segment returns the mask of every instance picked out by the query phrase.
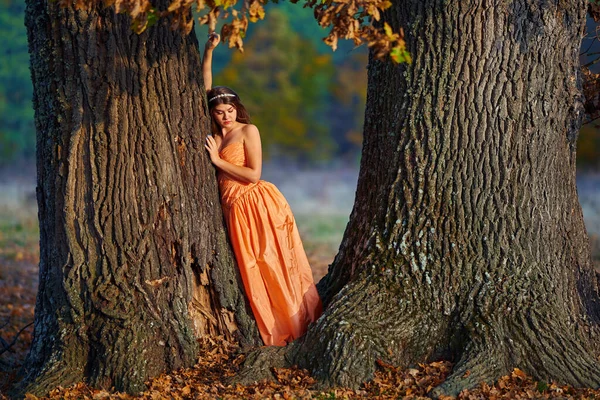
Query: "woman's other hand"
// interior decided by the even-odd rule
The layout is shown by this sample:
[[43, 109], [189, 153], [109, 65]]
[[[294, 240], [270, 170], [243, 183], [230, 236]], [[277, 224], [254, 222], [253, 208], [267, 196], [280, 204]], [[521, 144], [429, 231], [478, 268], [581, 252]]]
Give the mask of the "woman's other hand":
[[210, 33], [206, 44], [205, 47], [206, 50], [212, 50], [217, 47], [220, 41], [220, 35], [214, 32]]
[[212, 87], [212, 55], [213, 51], [218, 45], [220, 41], [220, 35], [214, 32], [210, 34], [206, 44], [202, 61], [202, 71], [204, 83], [206, 91], [210, 90]]

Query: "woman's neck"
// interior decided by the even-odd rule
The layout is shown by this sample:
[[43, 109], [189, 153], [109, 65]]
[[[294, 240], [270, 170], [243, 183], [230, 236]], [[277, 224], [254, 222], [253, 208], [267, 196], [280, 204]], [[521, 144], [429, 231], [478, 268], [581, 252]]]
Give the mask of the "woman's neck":
[[223, 136], [224, 140], [227, 135], [241, 127], [243, 124], [238, 121], [236, 121], [232, 124], [233, 126], [232, 127], [222, 128], [221, 130], [222, 138]]

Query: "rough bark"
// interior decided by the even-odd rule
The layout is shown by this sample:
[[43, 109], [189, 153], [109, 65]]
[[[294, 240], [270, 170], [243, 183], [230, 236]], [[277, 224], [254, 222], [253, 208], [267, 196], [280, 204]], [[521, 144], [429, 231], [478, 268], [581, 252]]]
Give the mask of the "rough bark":
[[128, 17], [115, 14], [113, 8], [82, 11], [59, 8], [55, 1], [28, 0], [26, 16], [30, 47], [37, 138], [38, 196], [40, 231], [40, 283], [36, 307], [34, 339], [27, 361], [26, 377], [18, 391], [42, 394], [55, 387], [83, 380], [95, 386], [136, 392], [144, 388], [144, 381], [161, 372], [194, 364], [197, 335], [222, 335], [248, 345], [261, 343], [244, 298], [224, 230], [214, 171], [203, 149], [204, 138], [210, 130], [201, 73], [198, 45], [194, 36], [171, 30], [165, 20], [140, 35], [133, 34]]
[[323, 386], [356, 386], [372, 377], [377, 359], [402, 367], [442, 357], [456, 362], [452, 375], [434, 394], [455, 394], [482, 381], [492, 382], [516, 366], [540, 379], [582, 386], [599, 386], [598, 349], [599, 295], [575, 183], [575, 142], [583, 113], [578, 56], [585, 19], [585, 1], [452, 1], [414, 0], [394, 2], [384, 19], [395, 29], [403, 27], [413, 62], [406, 66], [370, 59], [362, 160], [355, 204], [340, 250], [326, 277], [318, 285], [328, 309], [303, 338], [290, 346], [283, 357], [310, 370]]

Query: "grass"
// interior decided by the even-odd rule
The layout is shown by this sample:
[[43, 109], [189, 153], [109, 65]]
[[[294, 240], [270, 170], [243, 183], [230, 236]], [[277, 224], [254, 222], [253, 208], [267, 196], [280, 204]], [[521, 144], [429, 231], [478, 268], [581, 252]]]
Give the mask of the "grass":
[[37, 263], [39, 256], [39, 228], [37, 214], [37, 204], [32, 200], [31, 193], [32, 189], [18, 184], [5, 184], [1, 186], [2, 194], [0, 197], [0, 258], [6, 260], [17, 261], [26, 260]]
[[304, 244], [305, 248], [310, 248], [310, 246], [315, 246], [319, 247], [323, 245], [327, 245], [333, 248], [337, 249], [341, 241], [349, 217], [345, 215], [333, 215], [329, 214], [317, 215], [300, 214], [295, 216], [298, 226], [304, 240]]
[[329, 266], [337, 253], [348, 219], [348, 215], [330, 214], [310, 214], [302, 213], [294, 215], [296, 220], [307, 256], [313, 273], [313, 278], [317, 283], [326, 273]]

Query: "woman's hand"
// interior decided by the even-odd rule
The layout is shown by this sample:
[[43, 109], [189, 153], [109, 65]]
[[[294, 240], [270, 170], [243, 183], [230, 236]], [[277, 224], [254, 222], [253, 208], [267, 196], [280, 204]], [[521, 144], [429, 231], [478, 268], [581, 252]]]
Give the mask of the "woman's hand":
[[210, 90], [212, 87], [212, 54], [213, 50], [217, 47], [220, 41], [220, 35], [214, 32], [209, 35], [208, 40], [206, 44], [202, 61], [202, 71], [204, 83], [206, 91]]
[[210, 34], [209, 35], [207, 42], [205, 46], [205, 50], [214, 50], [218, 45], [220, 41], [220, 35], [214, 32]]
[[205, 147], [207, 150], [209, 154], [212, 163], [215, 164], [220, 160], [219, 151], [219, 147], [216, 141], [212, 135], [208, 135], [206, 141]]

